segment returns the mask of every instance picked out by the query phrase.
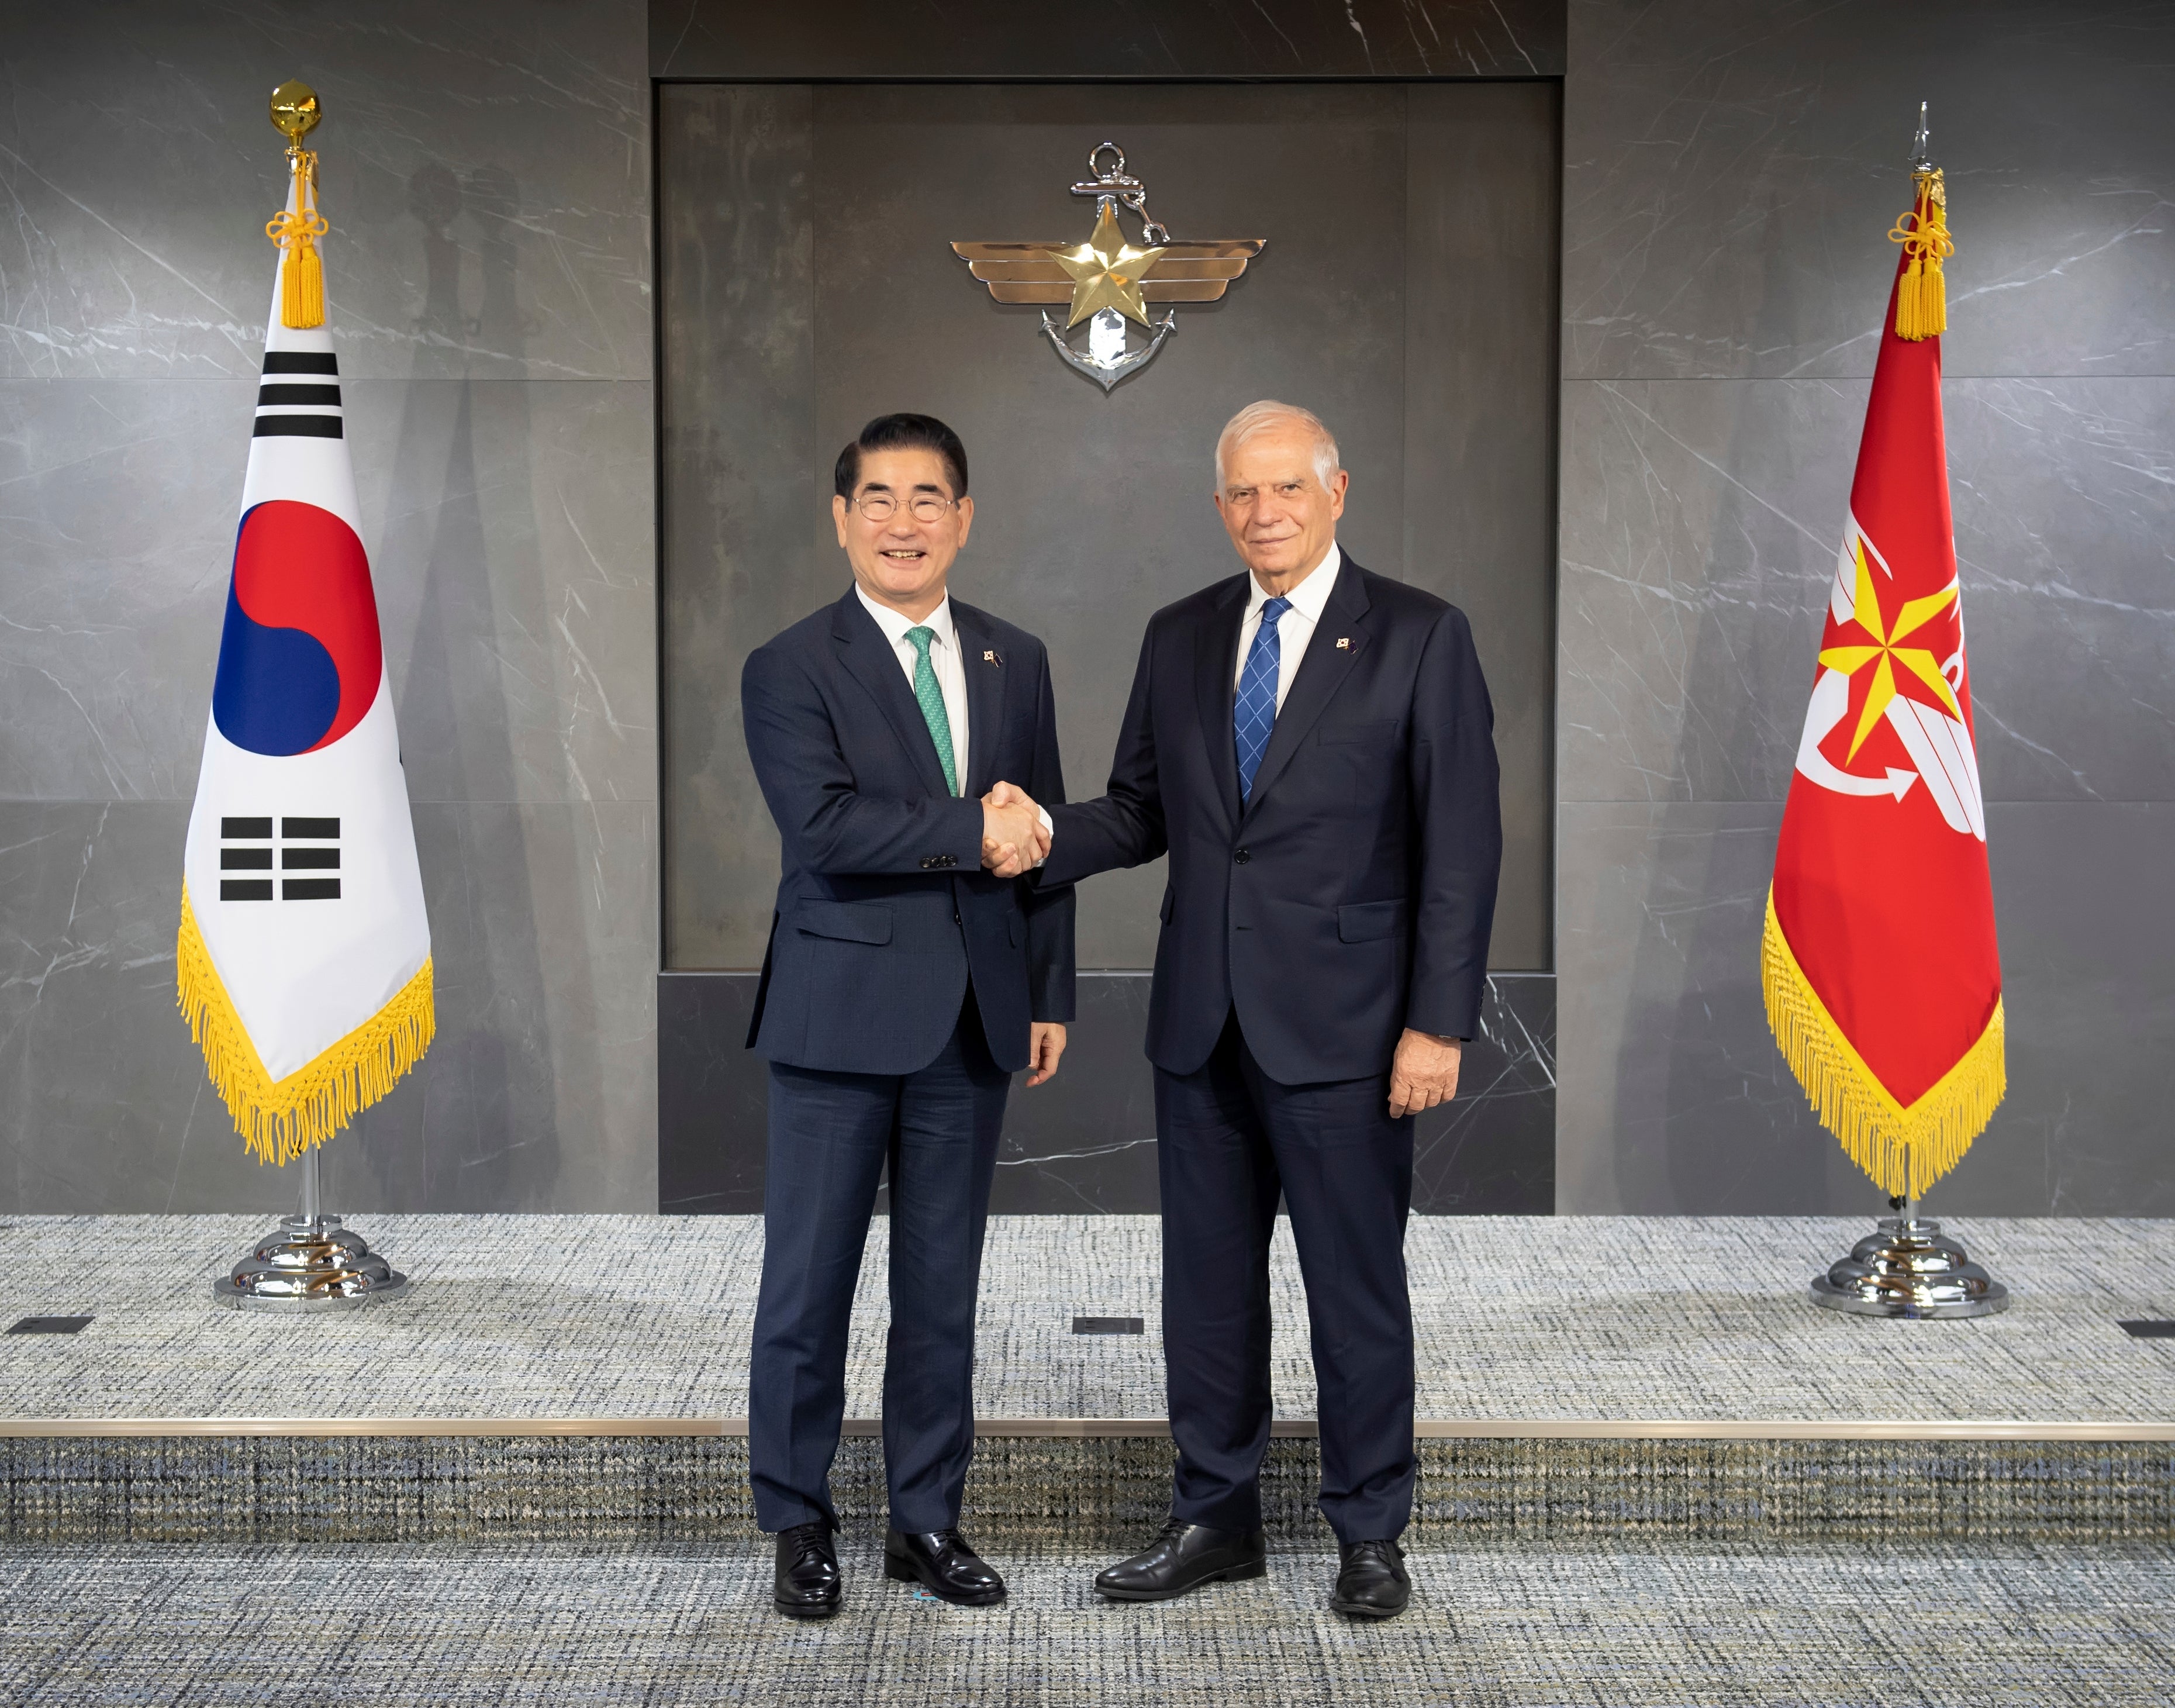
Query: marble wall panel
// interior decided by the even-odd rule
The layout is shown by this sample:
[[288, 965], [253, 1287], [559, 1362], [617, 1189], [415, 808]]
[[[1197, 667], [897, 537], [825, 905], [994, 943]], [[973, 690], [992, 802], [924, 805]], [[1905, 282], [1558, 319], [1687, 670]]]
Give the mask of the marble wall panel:
[[[648, 384], [347, 382], [348, 432], [414, 797], [419, 800], [654, 799], [656, 787], [651, 400]], [[188, 799], [193, 794], [217, 654], [254, 393], [248, 381], [0, 381], [0, 546], [6, 556], [6, 600], [0, 619], [0, 795], [34, 799]]]
[[0, 800], [0, 1208], [8, 1213], [282, 1208], [292, 1196], [274, 1172], [252, 1163], [206, 1073], [176, 1001], [175, 962], [182, 849], [189, 806], [176, 802], [35, 802]]
[[[1818, 1124], [1768, 1032], [1759, 986], [1758, 946], [1781, 812], [1778, 803], [1569, 803], [1565, 805], [1562, 939], [1561, 1022], [1558, 1207], [1577, 1213], [1745, 1214], [1876, 1212], [1881, 1195]], [[1988, 839], [2004, 962], [2010, 1087], [2007, 1098], [1964, 1163], [1930, 1196], [1934, 1214], [2168, 1214], [2175, 1211], [2175, 1175], [2165, 1165], [2171, 1134], [2160, 1070], [2175, 1033], [2175, 915], [2151, 904], [2175, 826], [2170, 805], [2060, 802], [1988, 805]]]
[[827, 512], [828, 491], [815, 432], [812, 91], [804, 87], [669, 85], [659, 89], [661, 485], [664, 564], [660, 608], [667, 664], [660, 686], [667, 745], [665, 960], [672, 967], [761, 965], [780, 870], [778, 838], [746, 756], [738, 672], [751, 648], [838, 594], [845, 580], [834, 554], [810, 551], [810, 521]]
[[[1570, 1211], [1738, 1211], [1858, 1206], [1863, 1185], [1814, 1124], [1766, 1035], [1751, 954], [1852, 469], [1893, 251], [1878, 239], [1906, 194], [1900, 147], [1921, 94], [1930, 99], [1958, 236], [1944, 357], [1951, 484], [2012, 1017], [2010, 1099], [1942, 1197], [1961, 1208], [2023, 1214], [2161, 1201], [2167, 1176], [2151, 1117], [2164, 981], [2131, 937], [2140, 873], [2170, 846], [2159, 807], [2175, 783], [2167, 539], [2175, 532], [2175, 295], [2167, 220], [2175, 119], [2156, 72], [2175, 45], [2175, 7], [2119, 4], [2089, 14], [2019, 0], [1988, 6], [1580, 4], [1573, 6], [1566, 124], [1558, 908], [1563, 997], [1558, 1206]], [[2069, 837], [2083, 888], [2050, 852]]]
[[966, 0], [905, 10], [878, 0], [837, 0], [822, 8], [751, 7], [732, 0], [651, 0], [651, 68], [657, 78], [735, 80], [909, 79], [1315, 79], [1552, 76], [1562, 72], [1565, 24], [1563, 0], [1262, 0], [1174, 5], [1152, 0], [1112, 0], [1087, 16], [993, 0]]
[[328, 116], [317, 133], [328, 239], [327, 284], [348, 375], [647, 378], [649, 370], [648, 116], [642, 0], [505, 0], [461, 8], [394, 0], [361, 8], [320, 0], [112, 0], [95, 6], [12, 7], [0, 36], [0, 71], [11, 93], [0, 114], [0, 176], [13, 215], [0, 225], [0, 377], [198, 377], [255, 373], [270, 298], [272, 252], [261, 226], [285, 198], [283, 146], [264, 116], [271, 87], [297, 75], [317, 88]]
[[1451, 601], [1469, 616], [1496, 710], [1494, 740], [1501, 770], [1505, 846], [1489, 959], [1496, 968], [1543, 969], [1553, 966], [1555, 599], [1549, 567], [1556, 553], [1556, 413], [1535, 401], [1555, 398], [1560, 102], [1555, 84], [1504, 82], [1476, 88], [1435, 84], [1407, 89], [1403, 575]]
[[1895, 252], [1884, 234], [1909, 200], [1907, 161], [1920, 100], [1930, 100], [1934, 155], [1946, 171], [1958, 250], [1949, 271], [1953, 328], [1944, 350], [1952, 375], [2167, 374], [2175, 350], [2175, 105], [2166, 98], [2175, 14], [2162, 0], [2118, 0], [2085, 10], [2037, 0], [1931, 0], [1902, 8], [1876, 0], [1791, 0], [1750, 7], [1728, 0], [1571, 0], [1565, 96], [1565, 372], [1579, 377], [1869, 375]]
[[283, 1207], [294, 1179], [248, 1162], [172, 1003], [173, 945], [182, 837], [207, 715], [272, 271], [261, 222], [282, 192], [278, 141], [263, 116], [270, 85], [299, 73], [323, 95], [328, 297], [433, 928], [440, 1031], [426, 1063], [327, 1152], [327, 1190], [339, 1208], [628, 1210], [654, 1206], [656, 771], [648, 110], [641, 8], [626, 1], [431, 8], [182, 2], [11, 14], [0, 36], [11, 98], [0, 118], [0, 177], [13, 211], [0, 242], [0, 1206], [31, 1212]]
[[37, 381], [0, 381], [0, 797], [24, 800], [187, 800], [193, 794], [209, 706], [254, 397], [253, 382]]
[[[324, 1182], [334, 1210], [645, 1210], [654, 1206], [654, 807], [650, 802], [418, 805], [415, 816], [433, 937], [438, 1036], [422, 1065], [326, 1149]], [[293, 1177], [251, 1162], [207, 1076], [174, 998], [174, 950], [186, 803], [0, 803], [0, 913], [8, 921], [0, 968], [0, 1210], [43, 1213], [281, 1209], [292, 1201]]]
[[346, 1201], [385, 1210], [646, 1212], [656, 1208], [656, 814], [654, 802], [594, 801], [564, 804], [420, 803], [415, 814], [437, 965], [439, 1038], [410, 1085], [363, 1114], [329, 1158], [326, 1180]]
[[[1787, 788], [1864, 415], [1864, 381], [1576, 382], [1565, 387], [1560, 735], [1561, 790], [1565, 800], [1780, 800]], [[1944, 388], [1957, 547], [1972, 655], [1982, 777], [1988, 799], [2157, 800], [2175, 797], [2175, 600], [2169, 596], [2170, 537], [2175, 537], [2175, 384], [2156, 378], [1950, 380]]]
[[412, 798], [418, 801], [654, 800], [657, 784], [653, 393], [648, 382], [349, 381], [345, 404]]

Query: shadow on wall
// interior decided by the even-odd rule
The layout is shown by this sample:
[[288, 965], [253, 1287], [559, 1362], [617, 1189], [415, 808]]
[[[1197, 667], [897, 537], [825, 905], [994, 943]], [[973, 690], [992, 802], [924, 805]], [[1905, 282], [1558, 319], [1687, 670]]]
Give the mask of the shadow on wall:
[[[438, 1030], [432, 1050], [409, 1082], [355, 1121], [352, 1141], [328, 1152], [339, 1199], [399, 1209], [489, 1210], [552, 1200], [563, 1168], [552, 1086], [566, 1074], [594, 1084], [600, 1067], [593, 1027], [552, 1028], [539, 946], [536, 861], [572, 858], [570, 850], [536, 838], [504, 784], [520, 767], [504, 716], [477, 715], [476, 682], [516, 687], [501, 660], [480, 655], [500, 633], [548, 636], [552, 627], [535, 535], [486, 525], [484, 474], [526, 499], [534, 480], [528, 384], [431, 378], [432, 348], [475, 346], [519, 362], [526, 334], [514, 279], [520, 184], [507, 171], [486, 165], [464, 176], [432, 160], [409, 177], [406, 209], [420, 230], [424, 287], [380, 552], [382, 589], [395, 578], [420, 588], [398, 708], [433, 935]], [[548, 780], [551, 799], [578, 798], [571, 778]], [[579, 877], [570, 871], [545, 878], [544, 889], [561, 893]], [[464, 279], [464, 236], [470, 239], [478, 267]], [[594, 1006], [587, 985], [575, 994], [581, 1009]], [[555, 971], [586, 980], [586, 964]], [[478, 458], [480, 428], [492, 453]], [[530, 1049], [548, 1059], [523, 1063]]]
[[[1669, 765], [1648, 813], [1627, 1016], [1617, 1067], [1616, 1195], [1624, 1211], [1650, 1213], [1779, 1213], [1877, 1207], [1878, 1197], [1819, 1125], [1767, 1029], [1759, 976], [1759, 947], [1784, 793], [1790, 777], [1803, 701], [1777, 702], [1771, 684], [1809, 680], [1834, 547], [1818, 530], [1847, 511], [1848, 451], [1832, 444], [1832, 386], [1782, 382], [1641, 389], [1657, 415], [1691, 395], [1709, 419], [1695, 423], [1626, 423], [1640, 439], [1699, 432], [1721, 457], [1721, 481], [1689, 480], [1682, 497], [1663, 493], [1655, 540], [1671, 597], [1649, 603], [1672, 623], [1696, 610], [1693, 635], [1647, 653], [1654, 659], [1680, 649], [1684, 679], [1671, 692], [1679, 720]], [[1781, 346], [1803, 317], [1783, 253], [1786, 219], [1772, 189], [1757, 224], [1764, 235], [1754, 347]], [[1818, 501], [1814, 517], [1788, 516], [1763, 490]], [[1832, 493], [1825, 471], [1799, 483], [1802, 460], [1847, 471]], [[1688, 513], [1690, 494], [1716, 492], [1711, 516]]]

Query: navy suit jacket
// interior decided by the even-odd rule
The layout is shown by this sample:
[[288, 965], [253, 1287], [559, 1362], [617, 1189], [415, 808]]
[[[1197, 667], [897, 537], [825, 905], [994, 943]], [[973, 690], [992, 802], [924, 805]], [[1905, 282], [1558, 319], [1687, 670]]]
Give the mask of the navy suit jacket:
[[1386, 1071], [1403, 1028], [1468, 1038], [1477, 1034], [1500, 855], [1498, 774], [1490, 702], [1464, 614], [1429, 593], [1366, 572], [1346, 556], [1242, 809], [1236, 765], [1232, 703], [1249, 577], [1243, 572], [1157, 612], [1147, 628], [1104, 798], [1050, 809], [1055, 836], [1041, 881], [1058, 884], [1170, 854], [1146, 1046], [1163, 1070], [1190, 1074], [1207, 1061], [1234, 1007], [1251, 1052], [1271, 1078], [1291, 1085], [1364, 1077]]
[[896, 1076], [925, 1067], [950, 1040], [970, 982], [992, 1056], [1008, 1072], [1029, 1065], [1031, 1021], [1070, 1021], [1074, 1002], [1074, 897], [1071, 888], [994, 878], [979, 865], [984, 812], [979, 798], [1000, 776], [1019, 783], [1039, 802], [1062, 803], [1064, 793], [1045, 649], [1037, 638], [954, 599], [951, 606], [967, 680], [970, 773], [963, 796], [950, 794], [927, 724], [890, 643], [851, 588], [841, 600], [791, 626], [748, 657], [741, 682], [745, 734], [756, 774], [782, 839], [782, 879], [747, 1043], [772, 1061], [811, 1069]]

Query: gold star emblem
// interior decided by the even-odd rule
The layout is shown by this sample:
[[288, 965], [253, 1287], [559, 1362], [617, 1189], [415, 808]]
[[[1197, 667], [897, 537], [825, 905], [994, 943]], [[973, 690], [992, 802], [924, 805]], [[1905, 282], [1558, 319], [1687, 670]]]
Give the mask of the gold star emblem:
[[1147, 250], [1134, 249], [1125, 241], [1115, 219], [1110, 200], [1102, 200], [1098, 220], [1088, 242], [1074, 249], [1053, 248], [1050, 254], [1073, 281], [1067, 329], [1104, 307], [1115, 309], [1144, 326], [1149, 325], [1141, 281], [1167, 252], [1162, 247]]
[[1957, 594], [1954, 584], [1936, 594], [1905, 602], [1891, 626], [1885, 628], [1863, 539], [1856, 545], [1857, 584], [1852, 622], [1871, 637], [1873, 644], [1836, 646], [1820, 653], [1819, 664], [1851, 677], [1869, 663], [1874, 666], [1870, 685], [1845, 762], [1848, 764], [1899, 692], [1895, 667], [1899, 664], [1920, 681], [1954, 719], [1963, 722], [1961, 709], [1930, 649], [1902, 648], [1897, 644], [1954, 603]]

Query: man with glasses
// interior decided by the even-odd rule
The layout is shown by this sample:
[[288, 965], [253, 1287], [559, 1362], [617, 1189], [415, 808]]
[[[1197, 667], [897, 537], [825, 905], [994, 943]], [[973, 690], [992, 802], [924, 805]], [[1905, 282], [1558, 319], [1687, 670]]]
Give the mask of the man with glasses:
[[[1478, 1030], [1501, 844], [1490, 703], [1465, 615], [1427, 592], [1362, 570], [1336, 543], [1349, 482], [1328, 429], [1307, 410], [1265, 400], [1235, 415], [1217, 442], [1215, 503], [1245, 570], [1160, 611], [1150, 621], [1104, 798], [1055, 809], [1044, 884], [1170, 855], [1146, 1046], [1155, 1071], [1169, 1409], [1178, 1454], [1170, 1520], [1147, 1550], [1099, 1574], [1094, 1587], [1110, 1599], [1152, 1601], [1266, 1572], [1258, 1473], [1271, 1423], [1268, 1250], [1282, 1192], [1304, 1278], [1317, 1386], [1323, 1510], [1341, 1544], [1331, 1608], [1357, 1619], [1394, 1617], [1411, 1592], [1399, 1546], [1413, 1492], [1413, 1338], [1402, 1247], [1411, 1196], [1413, 1115], [1455, 1095], [1462, 1043]], [[995, 799], [1022, 805], [1020, 791], [1001, 784]]]
[[997, 806], [981, 799], [998, 776], [1023, 778], [1037, 799], [1064, 800], [1047, 654], [1036, 637], [948, 596], [948, 575], [974, 522], [964, 448], [950, 427], [925, 415], [873, 420], [838, 458], [832, 512], [854, 583], [843, 596], [754, 651], [741, 678], [746, 741], [782, 843], [782, 881], [747, 1042], [770, 1062], [766, 1242], [750, 1378], [750, 1461], [759, 1526], [777, 1534], [773, 1600], [788, 1615], [827, 1618], [842, 1600], [828, 1474], [840, 1435], [850, 1309], [880, 1177], [888, 1166], [891, 1307], [881, 1413], [890, 1514], [885, 1573], [964, 1606], [1001, 1602], [1006, 1586], [959, 1533], [962, 1492], [973, 1449], [973, 1333], [987, 1204], [1010, 1076], [1025, 1068], [1035, 1087], [1056, 1071], [1074, 1000], [1073, 892], [1027, 879], [1047, 843], [1047, 817], [1032, 805]]

